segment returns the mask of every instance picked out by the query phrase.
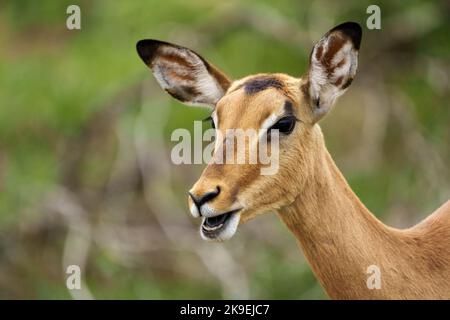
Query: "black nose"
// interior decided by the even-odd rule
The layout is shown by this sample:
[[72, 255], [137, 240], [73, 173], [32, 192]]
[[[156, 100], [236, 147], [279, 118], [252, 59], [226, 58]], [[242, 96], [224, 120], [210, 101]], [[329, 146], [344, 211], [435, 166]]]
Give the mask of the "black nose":
[[198, 197], [195, 197], [194, 195], [189, 192], [189, 195], [195, 204], [197, 208], [199, 211], [200, 213], [200, 207], [205, 203], [213, 199], [220, 194], [220, 187], [218, 186], [216, 186], [216, 190], [212, 191], [213, 192], [208, 192]]

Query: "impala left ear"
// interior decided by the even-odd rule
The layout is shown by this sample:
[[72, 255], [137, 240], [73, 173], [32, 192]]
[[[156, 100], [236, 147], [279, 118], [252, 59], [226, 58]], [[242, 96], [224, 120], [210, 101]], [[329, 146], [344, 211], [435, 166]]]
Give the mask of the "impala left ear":
[[320, 120], [331, 108], [337, 98], [344, 93], [351, 83], [356, 73], [358, 61], [358, 53], [360, 46], [362, 30], [359, 24], [354, 22], [347, 22], [337, 26], [324, 35], [318, 43], [314, 47], [310, 56], [310, 64], [307, 79], [307, 83], [304, 88], [305, 92], [309, 99], [312, 110], [314, 121]]
[[213, 108], [216, 103], [226, 92], [231, 82], [224, 74], [194, 51], [178, 45], [156, 40], [147, 39], [139, 41], [136, 46], [139, 56], [150, 69], [161, 87], [172, 96], [185, 104], [197, 106], [207, 106]]

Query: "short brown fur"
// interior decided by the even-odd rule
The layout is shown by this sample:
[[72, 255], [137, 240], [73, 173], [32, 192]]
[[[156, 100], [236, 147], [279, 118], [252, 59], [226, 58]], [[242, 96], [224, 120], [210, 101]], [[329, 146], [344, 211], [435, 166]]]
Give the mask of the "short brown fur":
[[[271, 178], [260, 177], [258, 165], [218, 165], [208, 166], [193, 188], [195, 193], [202, 194], [217, 184], [225, 186], [223, 194], [211, 203], [218, 210], [226, 210], [235, 199], [236, 195], [247, 204], [242, 216], [243, 223], [268, 210], [276, 210], [279, 216], [296, 238], [317, 277], [329, 296], [336, 299], [450, 299], [450, 200], [428, 218], [414, 227], [406, 230], [398, 230], [385, 225], [375, 218], [352, 191], [327, 151], [319, 125], [314, 123], [310, 109], [301, 89], [306, 80], [292, 78], [286, 75], [271, 75], [283, 82], [284, 92], [272, 87], [251, 96], [246, 95], [241, 85], [248, 79], [236, 81], [230, 87], [230, 95], [226, 94], [216, 107], [220, 129], [258, 127], [263, 119], [264, 110], [273, 110], [282, 107], [285, 95], [293, 98], [295, 115], [303, 121], [303, 126], [279, 143], [288, 145], [291, 150], [289, 158], [281, 160], [279, 173]], [[382, 283], [381, 289], [369, 290], [366, 285], [367, 269], [371, 264], [380, 267]], [[227, 190], [233, 195], [233, 199], [227, 197]]]
[[[448, 201], [427, 218], [412, 228], [401, 230], [386, 226], [366, 208], [352, 190], [328, 153], [318, 121], [328, 112], [334, 101], [333, 97], [341, 94], [352, 83], [357, 65], [356, 61], [361, 39], [361, 26], [352, 22], [347, 22], [332, 29], [319, 41], [310, 57], [310, 63], [316, 64], [301, 79], [282, 74], [257, 74], [232, 82], [216, 68], [201, 58], [210, 76], [219, 87], [212, 92], [224, 92], [223, 96], [212, 97], [193, 81], [196, 92], [185, 88], [185, 84], [177, 75], [177, 68], [171, 73], [155, 76], [169, 78], [158, 81], [166, 86], [165, 80], [169, 82], [172, 96], [188, 103], [198, 97], [209, 103], [217, 122], [215, 127], [223, 133], [228, 129], [260, 129], [265, 121], [281, 117], [290, 111], [298, 120], [292, 133], [279, 137], [279, 168], [276, 174], [266, 176], [260, 174], [261, 164], [209, 164], [190, 192], [196, 198], [220, 188], [220, 193], [207, 203], [219, 215], [229, 212], [236, 203], [240, 205], [240, 224], [268, 211], [276, 211], [279, 216], [296, 238], [319, 281], [329, 296], [336, 299], [450, 299], [450, 201]], [[167, 46], [182, 53], [175, 58], [180, 60], [189, 49], [155, 40], [142, 40], [137, 45], [138, 53], [147, 65], [158, 55], [160, 46]], [[369, 289], [367, 283], [369, 266], [377, 266], [381, 273], [381, 289]], [[195, 78], [205, 79], [204, 70], [196, 65]], [[180, 68], [189, 64], [177, 60]], [[253, 87], [246, 92], [246, 86], [253, 81]], [[193, 200], [189, 197], [189, 207], [193, 206]], [[336, 58], [338, 54], [343, 57], [340, 61]], [[247, 148], [238, 152], [249, 152]]]

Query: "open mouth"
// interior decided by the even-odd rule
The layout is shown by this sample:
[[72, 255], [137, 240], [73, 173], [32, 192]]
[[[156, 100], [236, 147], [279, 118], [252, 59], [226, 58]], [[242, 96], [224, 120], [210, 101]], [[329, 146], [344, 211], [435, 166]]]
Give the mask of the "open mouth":
[[201, 232], [202, 236], [208, 240], [224, 240], [230, 237], [235, 233], [239, 220], [239, 215], [236, 213], [241, 209], [237, 209], [229, 212], [212, 217], [204, 218], [203, 222], [201, 226]]

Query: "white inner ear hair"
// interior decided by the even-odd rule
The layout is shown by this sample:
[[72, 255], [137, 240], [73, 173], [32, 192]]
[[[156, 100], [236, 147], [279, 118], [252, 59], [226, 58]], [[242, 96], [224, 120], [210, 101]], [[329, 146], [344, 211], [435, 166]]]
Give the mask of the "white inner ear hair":
[[309, 74], [310, 79], [309, 93], [313, 103], [314, 113], [320, 115], [326, 113], [338, 97], [343, 94], [356, 73], [358, 52], [354, 49], [353, 45], [350, 41], [346, 41], [341, 47], [333, 56], [329, 57], [330, 44], [336, 45], [336, 39], [332, 39], [333, 35], [321, 39], [315, 46], [311, 58], [311, 62]]
[[182, 94], [186, 92], [186, 96], [181, 97], [186, 104], [197, 106], [213, 106], [224, 94], [223, 90], [214, 77], [209, 72], [203, 61], [194, 53], [186, 49], [167, 46], [163, 46], [158, 49], [158, 54], [152, 62], [152, 69], [155, 77], [162, 88], [170, 92], [174, 92]]

